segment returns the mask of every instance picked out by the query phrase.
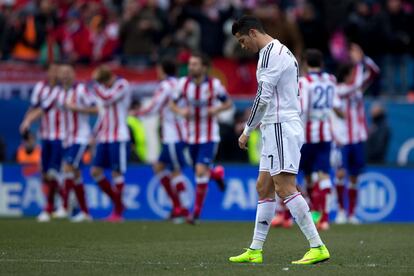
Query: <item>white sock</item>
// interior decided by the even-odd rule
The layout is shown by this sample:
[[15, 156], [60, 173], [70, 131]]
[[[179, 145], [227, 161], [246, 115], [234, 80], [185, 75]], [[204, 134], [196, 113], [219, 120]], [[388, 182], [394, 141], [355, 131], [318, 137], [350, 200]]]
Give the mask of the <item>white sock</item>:
[[276, 204], [275, 199], [266, 199], [258, 201], [256, 216], [254, 233], [252, 242], [249, 248], [257, 250], [262, 249], [264, 243], [270, 227], [273, 218], [275, 214]]
[[284, 199], [284, 202], [289, 209], [296, 222], [300, 228], [302, 232], [310, 243], [310, 247], [318, 247], [323, 245], [318, 232], [312, 218], [309, 207], [302, 195], [298, 191], [298, 193], [293, 194], [288, 197]]

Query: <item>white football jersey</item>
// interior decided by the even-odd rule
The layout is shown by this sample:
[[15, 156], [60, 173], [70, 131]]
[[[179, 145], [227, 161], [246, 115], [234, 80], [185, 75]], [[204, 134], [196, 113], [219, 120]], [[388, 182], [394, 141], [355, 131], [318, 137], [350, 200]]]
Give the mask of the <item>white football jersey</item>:
[[245, 129], [246, 134], [250, 133], [259, 123], [265, 124], [280, 123], [295, 120], [300, 120], [300, 115], [299, 88], [298, 84], [299, 78], [299, 70], [297, 62], [294, 56], [288, 48], [275, 39], [262, 48], [259, 53], [259, 57], [256, 75], [258, 83], [258, 88], [257, 93], [252, 110]]
[[322, 73], [310, 73], [305, 76], [300, 78], [299, 84], [300, 88], [300, 96], [302, 111], [302, 117], [305, 128], [305, 143], [331, 142], [333, 139], [331, 115], [333, 108], [341, 108], [341, 102], [337, 94], [336, 79], [332, 74]]
[[130, 140], [127, 122], [128, 111], [130, 104], [130, 90], [128, 81], [122, 78], [118, 78], [110, 88], [99, 84], [95, 84], [94, 88], [96, 103], [99, 111], [98, 114], [98, 119], [94, 130], [97, 141], [101, 143], [124, 142]]

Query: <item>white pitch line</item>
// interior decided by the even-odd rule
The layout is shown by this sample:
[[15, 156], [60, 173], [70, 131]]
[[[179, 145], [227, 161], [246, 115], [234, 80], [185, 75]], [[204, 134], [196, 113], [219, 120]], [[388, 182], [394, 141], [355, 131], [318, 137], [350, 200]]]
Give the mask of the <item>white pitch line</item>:
[[[144, 265], [159, 266], [176, 266], [181, 265], [191, 267], [202, 267], [206, 268], [208, 266], [226, 265], [251, 266], [259, 267], [262, 266], [276, 266], [281, 268], [292, 267], [298, 267], [300, 266], [289, 265], [276, 263], [260, 264], [234, 264], [228, 263], [224, 264], [210, 263], [183, 263], [173, 262], [169, 263], [161, 262], [150, 262], [152, 261], [144, 262], [116, 262], [110, 261], [88, 260], [69, 260], [47, 259], [0, 259], [0, 263], [14, 262], [39, 263], [68, 263], [91, 264], [123, 265], [138, 264]], [[341, 268], [339, 267], [358, 268], [369, 267], [371, 268], [376, 267], [380, 268], [385, 267], [389, 268], [391, 266], [387, 265], [376, 264], [370, 263], [361, 265], [355, 264], [342, 264], [344, 265], [326, 263], [319, 266], [325, 266], [336, 267]], [[393, 265], [392, 268], [414, 269], [414, 265], [407, 265], [397, 266]]]

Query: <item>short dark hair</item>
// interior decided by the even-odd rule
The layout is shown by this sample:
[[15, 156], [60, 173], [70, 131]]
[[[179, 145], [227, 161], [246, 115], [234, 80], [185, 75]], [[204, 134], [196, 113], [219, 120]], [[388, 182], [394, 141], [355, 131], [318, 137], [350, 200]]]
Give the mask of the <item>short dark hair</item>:
[[170, 57], [164, 57], [159, 63], [159, 64], [166, 75], [171, 76], [175, 76], [177, 73], [177, 67], [176, 63], [174, 59]]
[[344, 83], [348, 75], [351, 74], [354, 66], [351, 62], [347, 62], [345, 63], [339, 64], [336, 75], [338, 83]]
[[317, 49], [307, 49], [304, 54], [304, 59], [305, 61], [309, 67], [322, 67], [323, 63], [323, 55], [321, 51]]
[[203, 66], [209, 67], [211, 63], [210, 59], [205, 53], [199, 52], [192, 52], [191, 55], [193, 57], [199, 58], [201, 61]]
[[261, 33], [265, 33], [264, 29], [261, 23], [256, 17], [247, 15], [244, 15], [233, 23], [232, 28], [232, 34], [235, 35], [238, 33], [241, 35], [246, 35], [248, 34], [250, 29], [255, 29]]

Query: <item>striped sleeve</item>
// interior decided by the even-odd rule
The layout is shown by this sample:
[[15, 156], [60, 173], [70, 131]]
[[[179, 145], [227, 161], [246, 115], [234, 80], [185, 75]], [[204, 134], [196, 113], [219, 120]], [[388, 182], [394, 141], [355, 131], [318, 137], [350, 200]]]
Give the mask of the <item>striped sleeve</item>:
[[264, 82], [259, 82], [257, 93], [254, 102], [249, 118], [247, 122], [243, 133], [248, 136], [259, 124], [264, 116], [266, 111], [267, 106], [271, 99], [273, 92], [273, 87], [270, 83]]
[[34, 87], [32, 92], [30, 101], [32, 107], [39, 107], [41, 103], [41, 94], [43, 87], [44, 89], [45, 83], [43, 82], [38, 82]]

